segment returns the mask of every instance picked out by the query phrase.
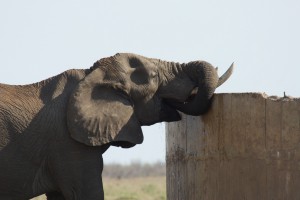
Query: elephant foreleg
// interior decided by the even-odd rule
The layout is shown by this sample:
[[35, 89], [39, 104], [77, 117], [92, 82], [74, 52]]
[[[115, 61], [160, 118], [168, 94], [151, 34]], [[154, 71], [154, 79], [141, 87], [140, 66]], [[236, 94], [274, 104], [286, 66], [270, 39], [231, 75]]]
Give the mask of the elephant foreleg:
[[65, 200], [65, 199], [61, 193], [57, 192], [50, 192], [52, 193], [47, 193], [46, 196], [47, 196], [47, 200]]

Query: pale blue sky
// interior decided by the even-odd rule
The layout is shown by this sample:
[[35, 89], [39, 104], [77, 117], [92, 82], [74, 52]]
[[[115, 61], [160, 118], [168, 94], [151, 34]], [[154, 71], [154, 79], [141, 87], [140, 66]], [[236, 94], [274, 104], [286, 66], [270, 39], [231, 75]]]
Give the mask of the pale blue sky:
[[[130, 52], [171, 61], [186, 62], [193, 60], [205, 60], [219, 67], [220, 73], [224, 72], [233, 61], [236, 63], [236, 69], [231, 79], [215, 92], [265, 92], [270, 95], [277, 95], [282, 96], [285, 90], [288, 95], [300, 97], [300, 0], [253, 0], [249, 1], [233, 0], [209, 0], [205, 1], [159, 0], [144, 1], [140, 0], [91, 0], [87, 1], [71, 0], [50, 1], [34, 0], [11, 0], [0, 2], [0, 82], [12, 84], [25, 84], [39, 81], [60, 73], [70, 68], [87, 68], [100, 58], [113, 55], [118, 52]], [[163, 161], [165, 157], [165, 144], [164, 123], [148, 127], [143, 127], [145, 139], [143, 144], [130, 149], [110, 148], [104, 157], [106, 162], [128, 163], [138, 160], [145, 162]]]

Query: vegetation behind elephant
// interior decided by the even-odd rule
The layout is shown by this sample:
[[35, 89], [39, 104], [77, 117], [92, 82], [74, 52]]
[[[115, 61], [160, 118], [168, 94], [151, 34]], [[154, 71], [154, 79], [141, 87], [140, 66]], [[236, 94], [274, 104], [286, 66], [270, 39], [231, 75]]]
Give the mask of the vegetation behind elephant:
[[27, 199], [46, 193], [48, 199], [103, 199], [102, 179], [101, 175], [103, 167], [102, 155], [110, 145], [126, 148], [142, 143], [143, 137], [141, 126], [164, 121], [168, 122], [181, 120], [178, 111], [193, 115], [199, 115], [205, 113], [209, 107], [211, 99], [216, 88], [224, 82], [231, 75], [232, 67], [219, 79], [216, 69], [209, 63], [202, 61], [198, 61], [182, 64], [152, 59], [133, 54], [126, 54], [122, 53], [111, 57], [100, 59], [89, 69], [68, 70], [54, 77], [31, 85], [17, 86], [0, 84], [0, 199]]

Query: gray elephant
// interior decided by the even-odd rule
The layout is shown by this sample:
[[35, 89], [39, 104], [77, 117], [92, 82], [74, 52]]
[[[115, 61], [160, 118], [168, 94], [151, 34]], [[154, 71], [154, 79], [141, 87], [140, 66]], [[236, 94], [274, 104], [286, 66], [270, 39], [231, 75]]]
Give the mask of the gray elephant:
[[198, 61], [182, 64], [152, 59], [133, 54], [122, 53], [111, 57], [100, 59], [89, 69], [68, 70], [56, 76], [35, 84], [19, 86], [0, 84], [0, 200], [13, 200], [28, 199], [46, 193], [48, 199], [82, 199], [87, 200], [104, 199], [101, 173], [103, 168], [102, 154], [112, 145], [128, 148], [143, 142], [142, 126], [164, 121], [169, 122], [181, 120], [178, 111], [192, 115], [199, 115], [204, 113], [208, 110], [215, 88], [225, 82], [231, 73], [232, 67], [219, 79], [216, 69], [208, 63], [203, 61]]

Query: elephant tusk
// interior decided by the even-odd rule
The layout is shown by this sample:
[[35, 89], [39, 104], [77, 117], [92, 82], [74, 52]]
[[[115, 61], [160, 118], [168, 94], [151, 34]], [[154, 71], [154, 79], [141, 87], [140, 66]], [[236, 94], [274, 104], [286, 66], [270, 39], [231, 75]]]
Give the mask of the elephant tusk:
[[182, 103], [186, 104], [187, 104], [187, 103], [192, 101], [194, 99], [198, 92], [198, 87], [195, 87], [191, 92], [189, 96], [185, 101], [185, 102]]
[[226, 80], [230, 77], [233, 72], [234, 67], [234, 63], [232, 63], [228, 70], [219, 78], [218, 82], [217, 87], [221, 86], [225, 81], [228, 81]]
[[191, 91], [190, 95], [196, 95], [198, 92], [198, 87], [196, 87]]

